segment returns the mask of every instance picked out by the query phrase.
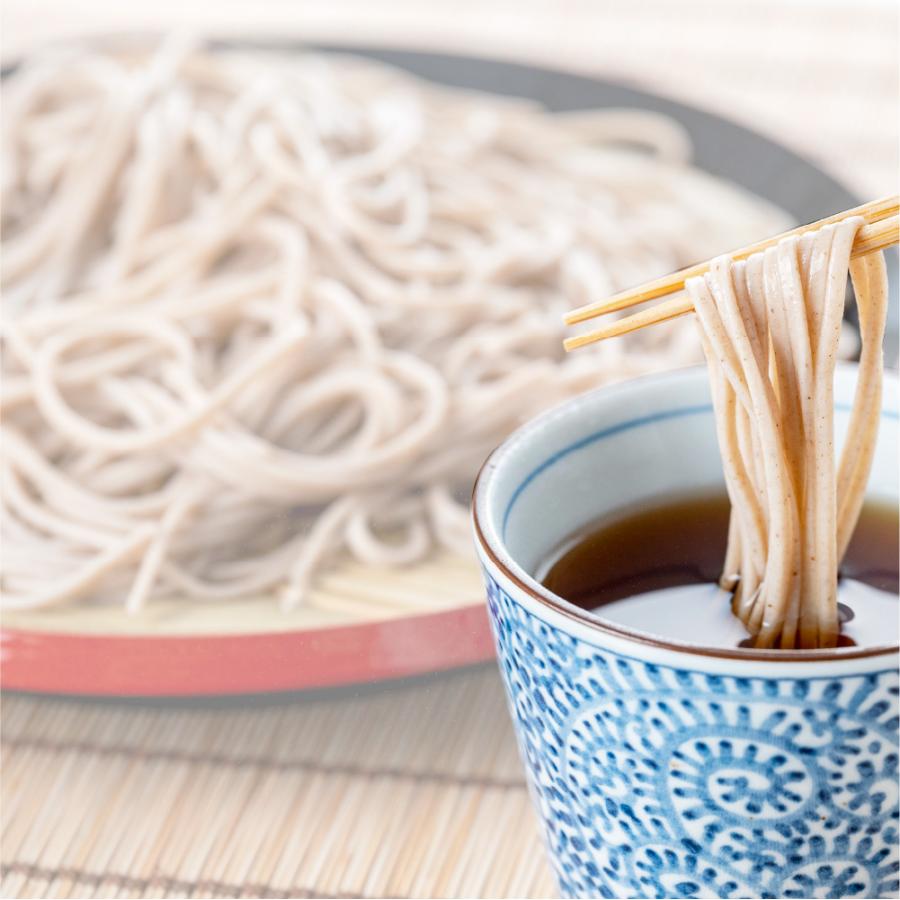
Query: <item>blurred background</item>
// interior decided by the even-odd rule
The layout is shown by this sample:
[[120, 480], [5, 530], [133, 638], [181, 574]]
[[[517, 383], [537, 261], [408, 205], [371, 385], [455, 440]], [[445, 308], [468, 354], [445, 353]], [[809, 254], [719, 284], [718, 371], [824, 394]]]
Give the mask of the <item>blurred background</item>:
[[526, 0], [519, 2], [496, 0], [357, 2], [316, 2], [312, 0], [224, 0], [218, 3], [165, 1], [125, 4], [96, 0], [67, 3], [50, 0], [7, 0], [3, 5], [3, 53], [5, 62], [48, 41], [101, 32], [158, 31], [178, 27], [241, 38], [295, 35], [300, 40], [442, 50], [550, 65], [581, 73], [609, 76], [726, 114], [796, 149], [866, 197], [890, 192], [899, 166], [896, 103], [898, 85], [896, 5], [889, 0], [787, 0], [754, 0], [720, 4], [712, 0], [608, 2], [601, 0]]
[[[491, 655], [475, 572], [464, 575], [458, 590], [468, 598], [465, 615], [447, 632], [463, 651], [438, 665], [418, 638], [372, 630], [364, 642], [329, 643], [327, 653], [340, 655], [343, 686], [300, 693], [169, 699], [67, 697], [45, 668], [33, 676], [36, 693], [6, 691], [2, 708], [2, 895], [8, 897], [372, 897], [553, 896], [555, 890], [537, 834], [494, 662], [437, 673]], [[748, 127], [811, 163], [827, 180], [863, 201], [898, 190], [898, 9], [893, 0], [758, 0], [722, 3], [715, 0], [515, 0], [366, 0], [251, 0], [120, 2], [109, 0], [3, 0], [1, 57], [6, 67], [51, 44], [87, 37], [186, 30], [222, 39], [290, 41], [456, 53], [571, 72], [673, 99]], [[36, 655], [40, 637], [4, 627], [4, 663], [15, 649], [18, 678]], [[515, 77], [523, 92], [545, 96], [551, 83], [538, 68]], [[359, 673], [370, 654], [374, 673], [417, 676], [379, 685]], [[77, 645], [87, 668], [97, 660], [95, 644]], [[324, 652], [314, 637], [303, 646], [311, 659]], [[185, 662], [160, 660], [160, 679]], [[110, 663], [101, 674], [114, 681], [120, 672]], [[278, 664], [301, 665], [289, 655]]]

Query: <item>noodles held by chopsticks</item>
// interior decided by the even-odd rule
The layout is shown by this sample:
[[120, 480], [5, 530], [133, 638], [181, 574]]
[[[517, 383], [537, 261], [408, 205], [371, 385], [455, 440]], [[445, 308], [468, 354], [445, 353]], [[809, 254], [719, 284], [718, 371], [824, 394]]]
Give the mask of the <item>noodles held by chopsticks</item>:
[[[742, 262], [720, 257], [713, 262], [707, 275], [687, 283], [697, 314], [711, 377], [720, 448], [732, 507], [728, 551], [721, 585], [735, 590], [733, 609], [749, 630], [757, 647], [811, 648], [836, 646], [839, 633], [837, 571], [859, 517], [876, 442], [880, 410], [887, 287], [885, 262], [880, 252], [850, 261], [853, 240], [863, 220], [859, 216], [799, 237], [790, 237]], [[857, 296], [862, 344], [859, 373], [846, 444], [837, 468], [835, 464], [833, 387], [848, 271]]]
[[512, 427], [565, 396], [613, 379], [694, 361], [699, 351], [691, 329], [640, 334], [576, 358], [562, 357], [560, 323], [564, 310], [785, 226], [777, 210], [688, 166], [689, 143], [675, 122], [635, 110], [551, 116], [534, 105], [442, 90], [385, 67], [353, 59], [202, 50], [181, 40], [154, 50], [67, 50], [40, 58], [4, 80], [2, 480], [3, 604], [16, 610], [76, 601], [124, 603], [131, 612], [164, 595], [205, 600], [277, 595], [287, 607], [302, 603], [312, 575], [342, 549], [367, 564], [402, 565], [424, 558], [435, 545], [470, 552], [466, 504], [470, 481], [481, 459]]

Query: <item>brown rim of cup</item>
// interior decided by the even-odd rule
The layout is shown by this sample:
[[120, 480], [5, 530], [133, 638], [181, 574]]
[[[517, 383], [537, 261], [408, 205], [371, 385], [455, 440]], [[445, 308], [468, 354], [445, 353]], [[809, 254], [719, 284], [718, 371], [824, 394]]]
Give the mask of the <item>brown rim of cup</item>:
[[751, 648], [730, 649], [698, 646], [670, 641], [600, 620], [554, 594], [533, 578], [524, 579], [505, 564], [486, 538], [482, 529], [478, 503], [479, 487], [494, 456], [506, 445], [505, 441], [489, 455], [482, 465], [475, 480], [472, 497], [472, 516], [475, 534], [479, 544], [492, 563], [515, 585], [541, 604], [566, 617], [600, 633], [681, 654], [730, 659], [746, 662], [834, 662], [879, 656], [896, 655], [900, 650], [900, 644], [851, 649], [845, 648], [831, 648], [812, 650], [759, 650]]

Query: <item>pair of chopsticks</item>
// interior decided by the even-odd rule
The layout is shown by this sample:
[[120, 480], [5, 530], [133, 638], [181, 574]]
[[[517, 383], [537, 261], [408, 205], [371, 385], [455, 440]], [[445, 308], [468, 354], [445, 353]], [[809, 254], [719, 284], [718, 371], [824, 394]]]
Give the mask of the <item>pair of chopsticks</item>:
[[[799, 227], [728, 254], [734, 259], [744, 259], [777, 243], [786, 236], [799, 235], [854, 216], [862, 216], [866, 223], [858, 232], [852, 248], [852, 258], [882, 250], [900, 241], [900, 222], [898, 218], [899, 196], [893, 196], [880, 200], [871, 202], [810, 224]], [[709, 262], [704, 262], [619, 293], [604, 301], [587, 305], [571, 311], [565, 318], [566, 324], [573, 325], [610, 313], [632, 307], [653, 299], [678, 293], [684, 290], [686, 280], [706, 273], [709, 269]], [[580, 347], [691, 313], [694, 309], [689, 297], [674, 297], [650, 308], [617, 320], [595, 330], [565, 339], [564, 344], [566, 350], [573, 350]]]

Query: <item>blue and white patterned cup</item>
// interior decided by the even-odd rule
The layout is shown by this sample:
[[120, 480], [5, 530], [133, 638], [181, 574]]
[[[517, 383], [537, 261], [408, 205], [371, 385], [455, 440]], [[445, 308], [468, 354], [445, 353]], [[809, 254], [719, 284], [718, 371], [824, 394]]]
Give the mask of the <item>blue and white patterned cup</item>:
[[[641, 379], [580, 397], [542, 416], [515, 433], [486, 463], [475, 489], [474, 522], [498, 653], [521, 753], [562, 894], [573, 897], [886, 897], [898, 894], [898, 656], [896, 620], [885, 630], [886, 647], [792, 652], [705, 649], [602, 623], [543, 588], [532, 574], [553, 548], [603, 514], [662, 496], [723, 486], [705, 371], [689, 370]], [[897, 379], [886, 381], [880, 436], [868, 492], [872, 498], [898, 502]], [[838, 437], [846, 428], [856, 371], [848, 366], [839, 370], [836, 387]]]

